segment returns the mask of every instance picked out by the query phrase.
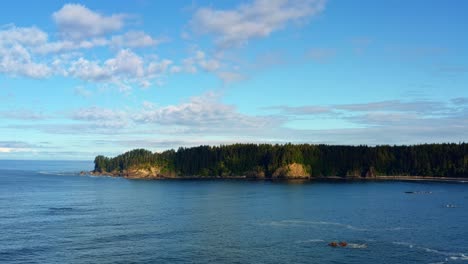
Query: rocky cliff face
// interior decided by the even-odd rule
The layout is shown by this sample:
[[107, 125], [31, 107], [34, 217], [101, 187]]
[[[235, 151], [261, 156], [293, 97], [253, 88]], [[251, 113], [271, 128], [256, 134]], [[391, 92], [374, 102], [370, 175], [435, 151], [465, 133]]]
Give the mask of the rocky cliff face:
[[[174, 172], [168, 171], [162, 167], [152, 166], [145, 166], [141, 167], [136, 167], [121, 171], [101, 172], [94, 171], [90, 174], [97, 175], [103, 175], [119, 177], [123, 177], [131, 179], [154, 179], [177, 178], [210, 178], [209, 176], [204, 177], [198, 176], [179, 176]], [[270, 179], [309, 179], [310, 175], [305, 168], [303, 164], [295, 163], [291, 163], [275, 170]], [[267, 178], [266, 174], [262, 168], [255, 168], [253, 171], [246, 172], [245, 176], [211, 176], [211, 178], [244, 178], [263, 179]]]
[[159, 176], [162, 170], [158, 167], [151, 167], [147, 168], [136, 168], [125, 170], [122, 173], [123, 176], [129, 178], [147, 178], [149, 179], [154, 178], [158, 178], [158, 174]]
[[123, 177], [131, 179], [154, 179], [171, 178], [175, 178], [176, 174], [172, 172], [163, 171], [163, 168], [155, 166], [147, 166], [143, 167], [139, 167], [131, 168], [122, 171], [102, 172], [98, 172], [94, 171], [90, 174], [97, 175], [102, 175], [119, 177]]
[[272, 175], [273, 180], [274, 179], [306, 179], [310, 178], [310, 175], [306, 170], [302, 164], [297, 163], [293, 163], [288, 165], [287, 165], [277, 169]]

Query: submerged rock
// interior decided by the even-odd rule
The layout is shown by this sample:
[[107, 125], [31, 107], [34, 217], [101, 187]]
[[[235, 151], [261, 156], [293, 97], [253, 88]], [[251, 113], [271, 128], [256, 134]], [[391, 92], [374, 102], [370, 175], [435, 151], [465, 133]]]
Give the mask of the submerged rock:
[[331, 242], [327, 245], [333, 247], [337, 247], [338, 245], [338, 243], [334, 241], [332, 242]]

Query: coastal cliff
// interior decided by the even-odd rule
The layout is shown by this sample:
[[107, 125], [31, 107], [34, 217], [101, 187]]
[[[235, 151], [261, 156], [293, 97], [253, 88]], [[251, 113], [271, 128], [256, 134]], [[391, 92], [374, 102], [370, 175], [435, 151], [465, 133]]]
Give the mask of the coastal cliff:
[[99, 171], [95, 170], [88, 173], [96, 176], [104, 175], [102, 176], [107, 176], [122, 177], [132, 179], [158, 179], [175, 178], [179, 177], [173, 172], [168, 171], [158, 166], [150, 166], [146, 165], [144, 166], [134, 166], [130, 168], [122, 170], [114, 170], [109, 172], [102, 170]]
[[311, 175], [309, 174], [311, 173], [307, 172], [303, 164], [296, 163], [292, 163], [281, 167], [276, 170], [275, 171], [272, 175], [272, 179], [309, 179]]
[[[245, 175], [190, 175], [180, 176], [163, 168], [156, 166], [143, 166], [139, 167], [138, 166], [120, 171], [116, 170], [110, 172], [93, 170], [89, 174], [97, 176], [102, 175], [107, 176], [122, 177], [132, 179], [172, 179], [189, 178], [193, 179], [208, 178], [223, 178], [240, 179], [244, 178], [257, 179], [266, 179], [264, 171], [260, 170], [246, 172]], [[306, 170], [303, 164], [293, 163], [280, 167], [271, 175], [270, 179], [310, 179], [311, 175]]]
[[95, 165], [92, 175], [107, 175], [138, 179], [195, 178], [233, 178], [266, 179], [278, 180], [286, 179], [386, 179], [390, 177], [409, 178], [468, 178], [468, 143], [458, 144], [430, 144], [407, 146], [339, 146], [302, 144], [298, 145], [240, 144], [217, 146], [203, 146], [173, 150], [169, 150], [159, 153], [141, 149], [133, 150], [111, 158], [103, 156], [97, 156], [94, 161]]

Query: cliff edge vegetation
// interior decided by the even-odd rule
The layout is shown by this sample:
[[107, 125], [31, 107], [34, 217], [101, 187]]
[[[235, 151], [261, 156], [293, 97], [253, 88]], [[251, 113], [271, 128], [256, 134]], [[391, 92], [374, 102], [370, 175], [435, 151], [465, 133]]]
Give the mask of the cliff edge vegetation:
[[298, 178], [302, 179], [315, 178], [373, 178], [381, 176], [409, 176], [468, 178], [468, 144], [463, 142], [458, 144], [428, 144], [405, 146], [391, 146], [387, 145], [375, 146], [349, 146], [329, 145], [293, 144], [276, 145], [264, 144], [239, 144], [215, 146], [202, 146], [159, 152], [153, 152], [143, 149], [136, 149], [111, 158], [100, 155], [95, 158], [95, 167], [92, 173], [133, 178], [206, 178], [210, 177], [223, 178], [287, 179]]

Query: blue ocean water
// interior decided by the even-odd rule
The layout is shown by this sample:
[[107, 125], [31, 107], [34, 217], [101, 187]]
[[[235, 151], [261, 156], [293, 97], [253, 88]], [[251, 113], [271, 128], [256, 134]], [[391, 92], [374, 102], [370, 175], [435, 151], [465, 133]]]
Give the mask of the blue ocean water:
[[[346, 183], [312, 182], [308, 183], [228, 180], [172, 180], [148, 181], [106, 177], [79, 176], [79, 170], [91, 170], [91, 162], [0, 161], [0, 263], [394, 263], [468, 263], [468, 183], [406, 182], [360, 182]], [[333, 248], [326, 245], [331, 241], [346, 241], [349, 245], [344, 248]], [[413, 195], [406, 191], [417, 191]]]

